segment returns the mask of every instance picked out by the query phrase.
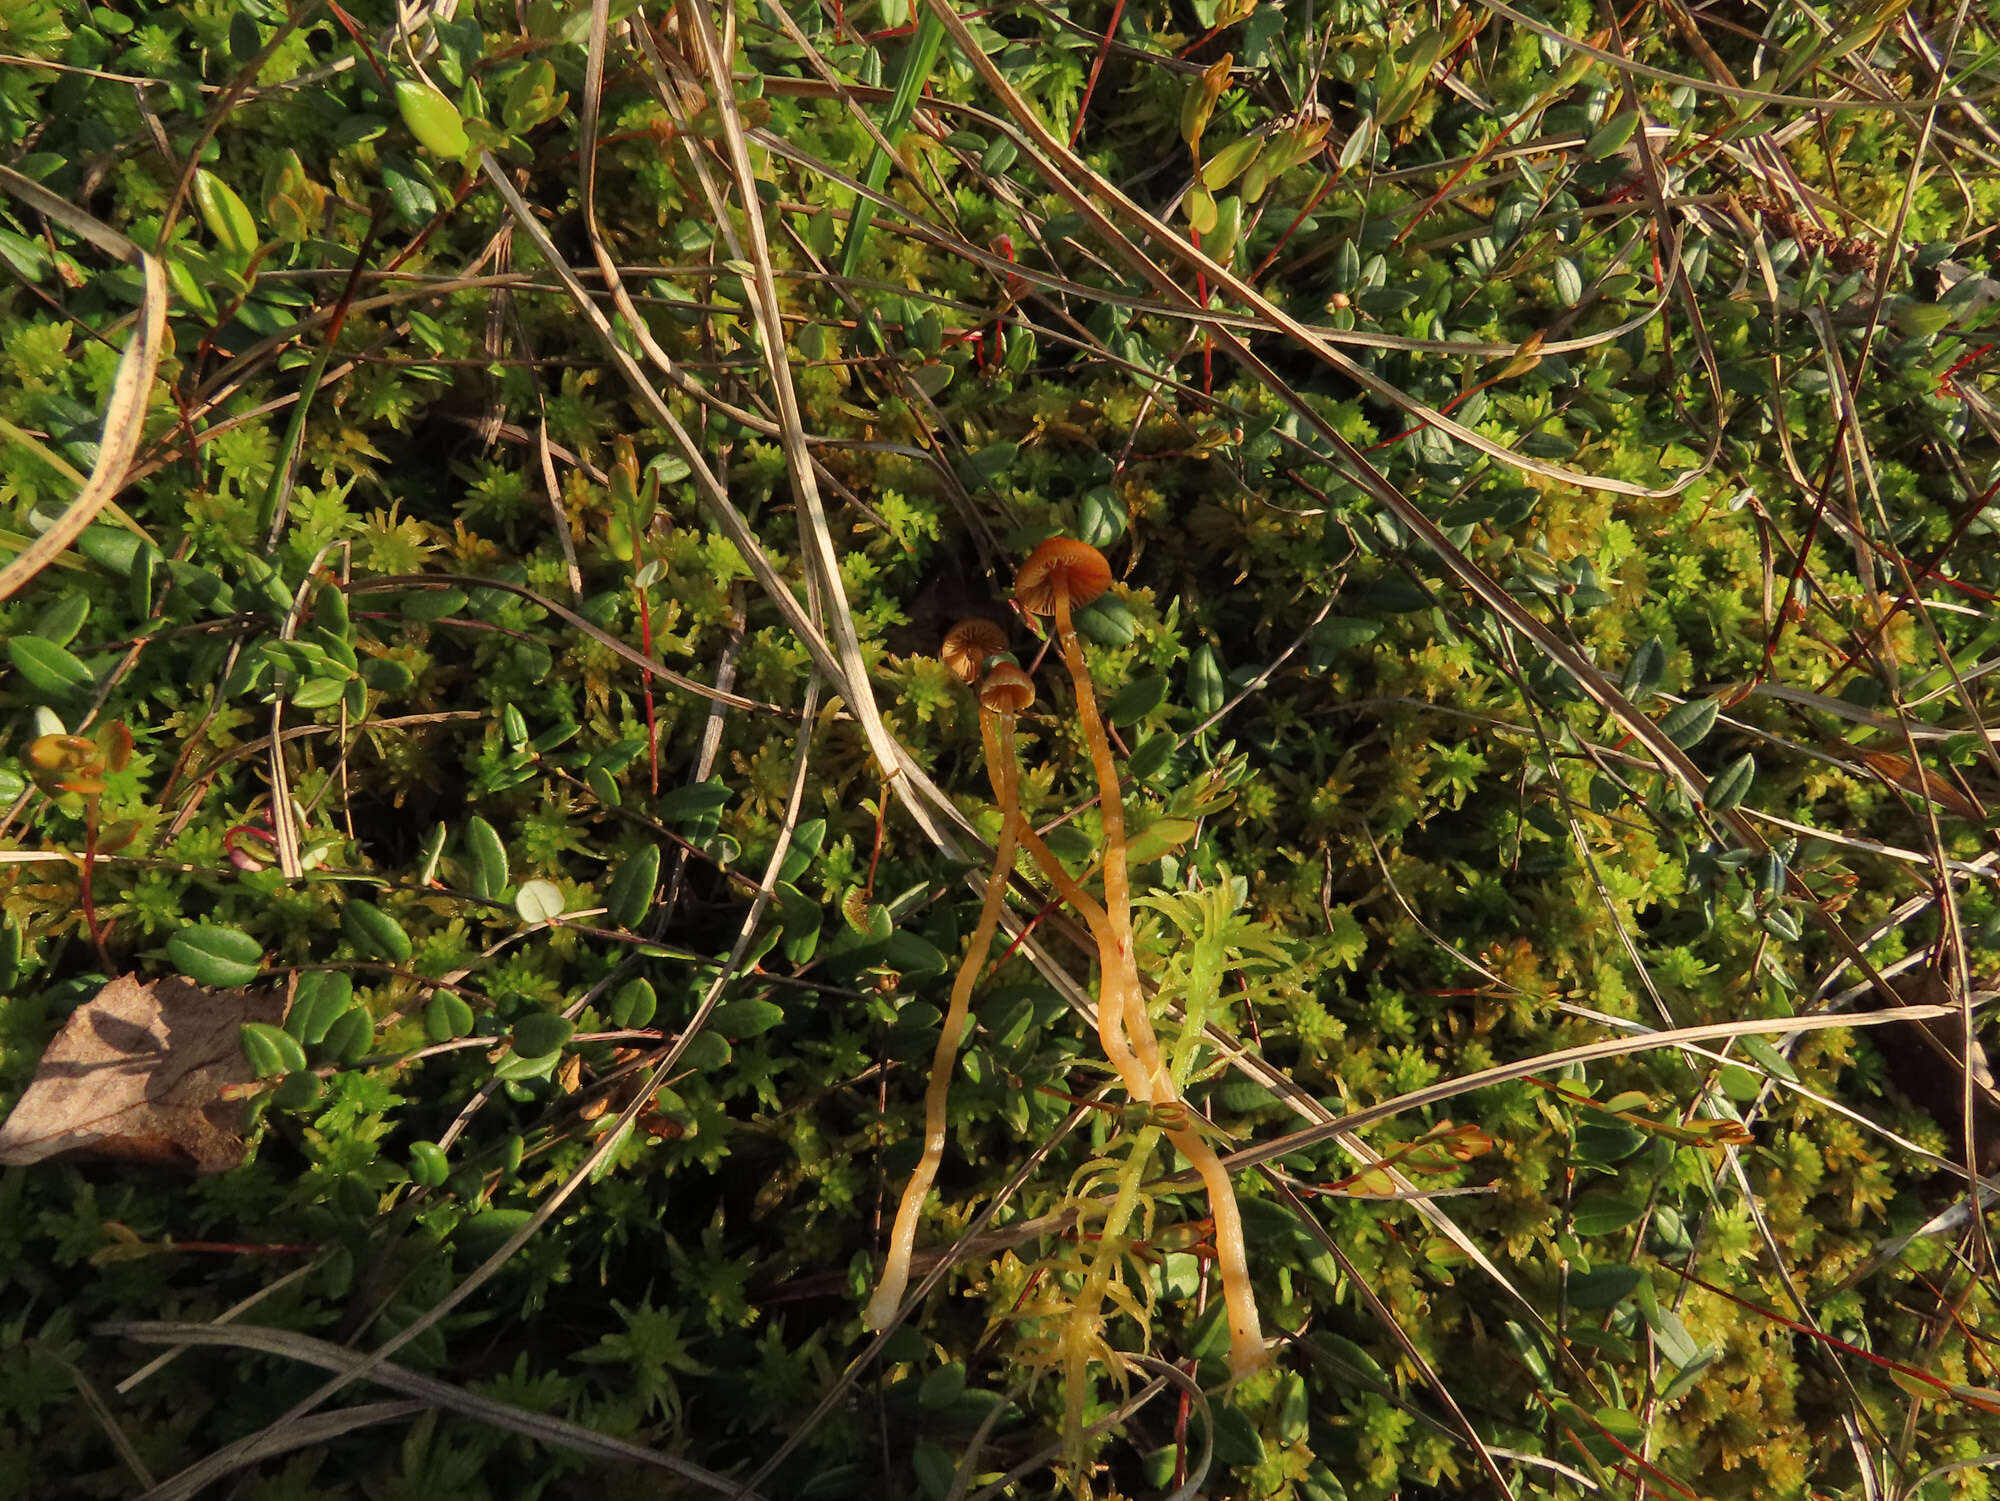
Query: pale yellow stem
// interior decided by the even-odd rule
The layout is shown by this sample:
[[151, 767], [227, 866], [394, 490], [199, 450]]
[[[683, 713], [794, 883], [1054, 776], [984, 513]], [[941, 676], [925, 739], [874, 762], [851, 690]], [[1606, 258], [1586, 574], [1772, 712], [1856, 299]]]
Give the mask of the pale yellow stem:
[[979, 919], [957, 974], [932, 1063], [926, 1094], [924, 1150], [898, 1205], [885, 1270], [865, 1314], [869, 1329], [883, 1329], [894, 1317], [906, 1295], [919, 1220], [940, 1165], [948, 1128], [948, 1091], [958, 1049], [968, 1024], [971, 997], [995, 935], [1012, 868], [1020, 822], [1013, 714], [992, 714], [982, 708], [980, 718], [988, 739], [989, 764], [994, 776], [1002, 820]]

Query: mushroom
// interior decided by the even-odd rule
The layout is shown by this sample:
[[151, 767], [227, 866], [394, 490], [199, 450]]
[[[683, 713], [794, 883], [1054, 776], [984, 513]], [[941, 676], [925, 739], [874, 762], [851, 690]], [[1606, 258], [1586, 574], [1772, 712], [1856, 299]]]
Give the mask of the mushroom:
[[1055, 537], [1040, 544], [1021, 567], [1016, 579], [1016, 598], [1029, 613], [1053, 614], [1061, 654], [1074, 684], [1079, 720], [1100, 787], [1100, 813], [1104, 838], [1103, 866], [1104, 908], [1110, 927], [1108, 943], [1101, 935], [1105, 996], [1100, 998], [1099, 1027], [1101, 1044], [1135, 1101], [1151, 1100], [1160, 1068], [1158, 1048], [1137, 987], [1133, 960], [1124, 816], [1115, 763], [1073, 622], [1072, 607], [1093, 601], [1110, 586], [1110, 567], [1098, 550], [1073, 538]]
[[1092, 602], [1109, 587], [1112, 572], [1100, 552], [1079, 540], [1057, 537], [1038, 545], [1017, 575], [1016, 598], [1028, 612], [1053, 615], [1060, 650], [1075, 688], [1078, 716], [1099, 784], [1104, 900], [1100, 915], [1071, 881], [1032, 832], [1019, 840], [1091, 927], [1100, 949], [1099, 1035], [1106, 1053], [1134, 1101], [1152, 1105], [1159, 1125], [1201, 1177], [1209, 1198], [1230, 1331], [1232, 1375], [1242, 1377], [1260, 1368], [1267, 1357], [1249, 1274], [1241, 1215], [1228, 1173], [1210, 1142], [1201, 1135], [1160, 1054], [1139, 983], [1134, 952], [1124, 814], [1116, 766], [1073, 621], [1072, 607]]
[[1014, 742], [1015, 717], [1035, 702], [1034, 681], [1014, 663], [1002, 661], [988, 670], [979, 690], [981, 728], [1002, 819], [979, 918], [958, 971], [933, 1057], [925, 1098], [925, 1145], [897, 1208], [885, 1270], [865, 1314], [867, 1327], [880, 1330], [892, 1322], [906, 1294], [919, 1219], [937, 1173], [946, 1140], [948, 1090], [957, 1052], [967, 1027], [972, 992], [990, 951], [1013, 866], [1018, 837], [1023, 827], [1018, 800], [1018, 772]]
[[1009, 644], [1005, 629], [981, 615], [960, 620], [945, 636], [939, 655], [946, 667], [963, 682], [972, 684], [978, 681], [990, 657], [1006, 651]]

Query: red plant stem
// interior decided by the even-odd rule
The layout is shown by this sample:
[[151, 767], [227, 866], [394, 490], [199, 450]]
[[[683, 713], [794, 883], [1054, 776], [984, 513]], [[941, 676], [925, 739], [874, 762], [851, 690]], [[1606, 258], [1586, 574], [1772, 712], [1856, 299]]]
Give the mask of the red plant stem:
[[1268, 254], [1247, 279], [1253, 283], [1259, 281], [1286, 246], [1307, 217], [1314, 211], [1337, 180], [1336, 175], [1331, 173], [1322, 177], [1312, 194]]
[[1078, 106], [1069, 137], [1069, 146], [1074, 147], [1079, 139], [1092, 98], [1113, 41], [1115, 32], [1122, 16], [1125, 0], [1115, 0], [1112, 12], [1096, 52], [1083, 94]]

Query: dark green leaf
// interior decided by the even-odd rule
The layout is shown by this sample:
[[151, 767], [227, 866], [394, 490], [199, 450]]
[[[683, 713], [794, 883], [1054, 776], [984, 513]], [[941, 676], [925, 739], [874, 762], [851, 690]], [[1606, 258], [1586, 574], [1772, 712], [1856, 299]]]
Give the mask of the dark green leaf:
[[1720, 710], [1720, 700], [1715, 697], [1687, 701], [1670, 711], [1659, 720], [1659, 728], [1664, 735], [1683, 750], [1690, 749], [1708, 735], [1713, 728]]
[[1610, 1308], [1632, 1294], [1646, 1275], [1639, 1267], [1613, 1264], [1570, 1277], [1568, 1284], [1568, 1297], [1571, 1304], [1578, 1309], [1595, 1310]]
[[509, 864], [506, 848], [493, 826], [484, 819], [475, 815], [467, 822], [466, 841], [473, 860], [472, 884], [475, 895], [491, 900], [499, 897], [508, 884]]
[[711, 1013], [709, 1024], [722, 1036], [733, 1039], [755, 1036], [772, 1029], [783, 1021], [784, 1010], [774, 1003], [752, 998], [722, 1003]]
[[241, 1024], [240, 1035], [245, 1055], [260, 1079], [286, 1072], [306, 1070], [308, 1059], [298, 1040], [281, 1028], [265, 1023], [254, 1022]]
[[635, 932], [650, 909], [657, 885], [662, 855], [657, 846], [647, 845], [636, 851], [622, 862], [606, 891], [607, 915], [614, 925]]
[[413, 945], [407, 933], [396, 919], [370, 902], [350, 898], [342, 910], [342, 931], [361, 953], [401, 965], [412, 957]]
[[290, 1010], [285, 1017], [285, 1029], [307, 1047], [320, 1044], [332, 1024], [352, 1003], [352, 981], [346, 973], [335, 971], [311, 971], [300, 975]]
[[246, 985], [257, 979], [263, 960], [262, 948], [255, 939], [238, 929], [222, 925], [200, 924], [181, 929], [168, 942], [168, 953], [180, 972], [200, 984], [215, 988], [225, 988]]
[[95, 685], [94, 677], [81, 661], [56, 643], [31, 635], [17, 635], [8, 640], [7, 649], [10, 662], [30, 690], [39, 698], [50, 701], [61, 701], [90, 691]]

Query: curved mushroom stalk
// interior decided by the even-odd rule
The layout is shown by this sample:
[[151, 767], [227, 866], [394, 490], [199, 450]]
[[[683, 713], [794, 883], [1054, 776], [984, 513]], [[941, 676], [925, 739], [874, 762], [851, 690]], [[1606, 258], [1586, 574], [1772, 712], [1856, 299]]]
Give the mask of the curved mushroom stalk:
[[[1267, 1358], [1249, 1274], [1241, 1217], [1228, 1173], [1212, 1146], [1197, 1130], [1161, 1053], [1145, 1007], [1134, 954], [1124, 813], [1116, 766], [1074, 625], [1073, 607], [1094, 601], [1111, 583], [1110, 567], [1096, 549], [1072, 539], [1054, 537], [1037, 547], [1017, 576], [1017, 600], [1030, 612], [1052, 615], [1063, 660], [1074, 684], [1079, 720], [1099, 784], [1104, 898], [1101, 919], [1070, 894], [1075, 882], [1056, 883], [1089, 922], [1100, 949], [1099, 1033], [1107, 1055], [1134, 1100], [1154, 1104], [1171, 1141], [1198, 1171], [1209, 1197], [1231, 1334], [1231, 1370], [1238, 1378], [1259, 1369]], [[1029, 850], [1046, 869], [1055, 864], [1036, 840]]]
[[925, 1098], [924, 1149], [899, 1202], [884, 1272], [865, 1314], [867, 1327], [878, 1330], [889, 1326], [906, 1295], [918, 1224], [942, 1159], [948, 1126], [948, 1092], [956, 1055], [968, 1025], [971, 997], [991, 947], [1011, 874], [1021, 825], [1014, 735], [1015, 717], [1035, 700], [1032, 679], [1008, 662], [992, 667], [980, 692], [980, 720], [1002, 818], [980, 915], [956, 977], [933, 1058]]

